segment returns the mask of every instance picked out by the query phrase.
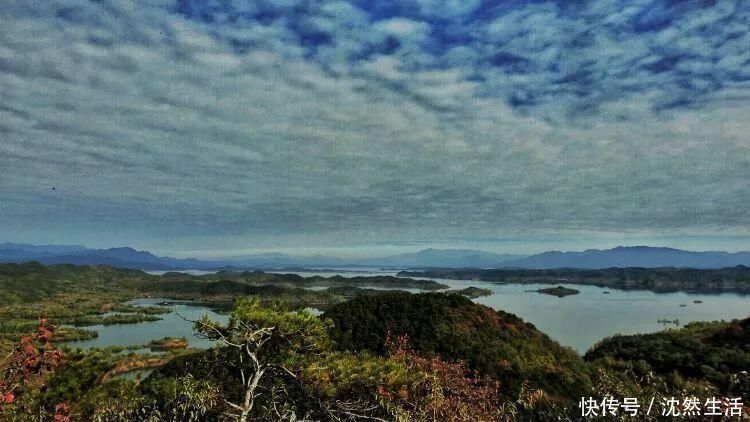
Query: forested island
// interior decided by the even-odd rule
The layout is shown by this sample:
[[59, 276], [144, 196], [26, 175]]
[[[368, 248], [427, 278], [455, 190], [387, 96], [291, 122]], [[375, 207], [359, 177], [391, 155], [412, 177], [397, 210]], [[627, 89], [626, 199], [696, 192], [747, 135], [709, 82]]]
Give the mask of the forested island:
[[647, 290], [662, 293], [681, 291], [699, 293], [710, 293], [731, 292], [745, 294], [750, 294], [750, 266], [737, 266], [732, 268], [714, 269], [664, 268], [624, 268], [592, 269], [433, 269], [418, 271], [402, 271], [397, 274], [404, 277], [423, 277], [460, 280], [475, 280], [499, 283], [539, 284], [569, 284], [592, 285], [627, 290]]
[[[366, 287], [383, 285], [396, 289], [420, 286], [433, 291], [438, 283], [392, 277], [359, 278], [350, 286], [344, 278], [304, 277], [253, 272], [194, 276], [174, 273], [158, 276], [107, 267], [46, 266], [35, 263], [0, 265], [0, 294], [6, 300], [0, 310], [0, 329], [3, 341], [0, 419], [24, 421], [194, 421], [233, 420], [249, 421], [310, 420], [353, 421], [473, 421], [578, 420], [580, 398], [633, 397], [646, 404], [654, 397], [658, 406], [670, 397], [732, 397], [750, 400], [747, 370], [750, 365], [750, 319], [689, 324], [682, 329], [642, 335], [616, 336], [602, 341], [583, 356], [561, 345], [518, 316], [475, 303], [465, 296], [482, 295], [482, 289], [414, 294]], [[59, 336], [77, 325], [102, 324], [115, 316], [125, 323], [164, 316], [173, 303], [199, 301], [229, 314], [226, 324], [204, 318], [188, 321], [197, 335], [215, 341], [210, 349], [191, 348], [185, 339], [172, 336], [133, 346], [71, 350]], [[135, 306], [127, 301], [148, 296], [166, 299], [157, 305]], [[325, 312], [320, 316], [303, 309], [313, 305]]]
[[562, 286], [558, 286], [550, 288], [542, 288], [533, 291], [538, 293], [550, 295], [562, 298], [563, 297], [568, 296], [575, 295], [580, 293], [580, 291]]

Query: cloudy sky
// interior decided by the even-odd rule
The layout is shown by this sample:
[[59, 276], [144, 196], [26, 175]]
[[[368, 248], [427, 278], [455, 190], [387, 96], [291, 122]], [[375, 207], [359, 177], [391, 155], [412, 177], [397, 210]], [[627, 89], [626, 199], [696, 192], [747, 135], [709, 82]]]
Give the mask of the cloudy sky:
[[503, 253], [645, 244], [701, 249], [750, 250], [750, 2], [739, 0], [403, 0], [397, 1], [347, 0], [0, 0], [0, 241], [83, 244], [96, 247], [128, 245], [174, 255], [216, 256], [268, 250], [364, 255], [432, 247], [470, 247]]

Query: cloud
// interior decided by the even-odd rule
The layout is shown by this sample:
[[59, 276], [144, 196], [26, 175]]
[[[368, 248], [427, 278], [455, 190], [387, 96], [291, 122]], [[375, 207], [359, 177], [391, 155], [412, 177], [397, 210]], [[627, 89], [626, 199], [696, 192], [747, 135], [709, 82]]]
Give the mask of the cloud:
[[232, 238], [233, 246], [351, 244], [493, 237], [643, 232], [648, 234], [749, 233], [750, 145], [748, 141], [750, 37], [746, 25], [750, 6], [738, 1], [669, 1], [665, 0], [556, 2], [407, 1], [396, 2], [188, 0], [153, 2], [98, 1], [15, 2], [3, 8], [0, 35], [0, 229], [14, 237], [35, 236], [93, 243], [167, 245]]

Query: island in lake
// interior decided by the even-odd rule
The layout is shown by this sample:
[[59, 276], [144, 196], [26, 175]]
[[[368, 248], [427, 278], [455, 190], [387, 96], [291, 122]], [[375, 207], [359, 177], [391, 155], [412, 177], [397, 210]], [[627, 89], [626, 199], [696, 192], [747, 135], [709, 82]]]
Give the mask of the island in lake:
[[549, 288], [542, 288], [537, 290], [533, 290], [533, 292], [555, 296], [561, 298], [567, 296], [579, 294], [581, 292], [578, 290], [564, 287], [560, 285], [555, 287]]
[[671, 267], [657, 268], [640, 268], [632, 267], [597, 269], [579, 269], [571, 268], [549, 269], [512, 269], [508, 268], [488, 269], [467, 268], [453, 269], [428, 269], [417, 271], [401, 271], [397, 275], [403, 277], [434, 278], [434, 279], [482, 281], [505, 284], [515, 283], [520, 284], [555, 284], [559, 283], [595, 286], [623, 290], [645, 290], [661, 293], [675, 292], [702, 293], [729, 293], [750, 294], [750, 267], [741, 266], [713, 269], [676, 268]]
[[493, 295], [493, 291], [489, 289], [481, 288], [471, 286], [466, 288], [452, 291], [449, 292], [461, 295], [471, 299], [475, 299], [481, 297]]
[[[246, 396], [265, 404], [246, 410], [249, 420], [281, 420], [267, 409], [286, 408], [311, 420], [331, 420], [330, 412], [349, 412], [354, 402], [365, 417], [347, 421], [392, 420], [403, 414], [406, 420], [509, 420], [577, 420], [579, 397], [616, 397], [643, 391], [638, 400], [649, 401], [654, 386], [691, 398], [707, 390], [747, 401], [750, 319], [696, 323], [659, 333], [611, 336], [581, 355], [561, 344], [518, 315], [469, 300], [503, 290], [467, 283], [443, 285], [434, 281], [385, 276], [365, 277], [309, 277], [253, 271], [197, 275], [170, 273], [161, 276], [103, 266], [0, 264], [0, 350], [8, 367], [49, 358], [48, 368], [27, 374], [34, 380], [4, 394], [5, 405], [22, 400], [45, 412], [44, 402], [64, 403], [71, 420], [145, 420], [140, 415], [156, 420], [170, 411], [181, 420], [218, 420], [242, 410], [229, 405]], [[579, 291], [549, 282], [546, 288], [531, 291], [562, 297]], [[0, 420], [21, 420], [13, 413], [22, 407], [0, 407]], [[447, 399], [457, 403], [465, 416], [454, 419], [444, 405]], [[102, 342], [59, 343], [99, 336]], [[458, 386], [441, 390], [448, 396], [436, 398], [431, 392], [444, 386]], [[677, 326], [681, 321], [661, 318], [659, 324]], [[199, 408], [181, 406], [189, 396]], [[437, 416], [431, 419], [421, 418], [426, 410]], [[430, 293], [411, 293], [417, 287]], [[10, 385], [1, 375], [0, 385]], [[519, 405], [519, 397], [531, 402]]]

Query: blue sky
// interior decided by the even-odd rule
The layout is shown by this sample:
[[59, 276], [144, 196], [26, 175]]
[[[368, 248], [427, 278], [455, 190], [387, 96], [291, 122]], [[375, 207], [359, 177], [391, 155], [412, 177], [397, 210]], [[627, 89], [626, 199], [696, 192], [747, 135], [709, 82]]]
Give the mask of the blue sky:
[[750, 250], [750, 3], [742, 1], [639, 0], [521, 1], [447, 0], [375, 1], [122, 0], [0, 1], [0, 232], [5, 240], [44, 243], [80, 243], [92, 246], [129, 245], [177, 255], [211, 256], [269, 250], [364, 255], [432, 247], [472, 247], [503, 253], [640, 244], [664, 245], [697, 249]]

